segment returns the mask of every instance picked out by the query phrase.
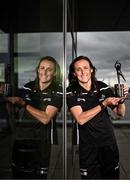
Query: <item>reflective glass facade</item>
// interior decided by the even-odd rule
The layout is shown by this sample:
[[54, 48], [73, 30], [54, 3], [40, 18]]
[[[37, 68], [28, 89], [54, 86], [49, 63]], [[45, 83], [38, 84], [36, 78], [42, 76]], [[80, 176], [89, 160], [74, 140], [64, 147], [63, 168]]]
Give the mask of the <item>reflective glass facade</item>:
[[[51, 56], [55, 58], [61, 67], [63, 92], [63, 105], [56, 118], [57, 130], [58, 143], [54, 144], [51, 144], [51, 152], [49, 168], [47, 178], [50, 179], [58, 179], [75, 178], [75, 170], [79, 168], [78, 164], [74, 164], [78, 162], [77, 156], [78, 150], [78, 142], [73, 142], [74, 121], [68, 111], [66, 104], [66, 88], [68, 85], [68, 72], [70, 63], [76, 56], [83, 55], [90, 57], [97, 69], [97, 78], [104, 81], [113, 88], [115, 83], [117, 82], [116, 72], [114, 66], [115, 61], [118, 60], [122, 63], [122, 70], [128, 84], [130, 87], [129, 56], [130, 31], [116, 32], [77, 32], [73, 29], [75, 25], [73, 4], [66, 0], [58, 1], [57, 8], [59, 10], [56, 17], [52, 15], [50, 19], [45, 23], [51, 27], [49, 23], [52, 23], [52, 33], [50, 29], [45, 27], [43, 14], [44, 16], [43, 10], [47, 15], [47, 11], [44, 7], [44, 3], [42, 2], [40, 7], [36, 7], [41, 13], [37, 15], [39, 18], [38, 26], [40, 27], [40, 31], [35, 30], [35, 32], [31, 31], [20, 32], [18, 31], [5, 33], [1, 30], [0, 35], [0, 83], [8, 85], [12, 95], [15, 95], [16, 89], [20, 89], [28, 82], [33, 81], [36, 77], [36, 68], [41, 57], [46, 56]], [[14, 136], [20, 128], [17, 129], [17, 123], [22, 121], [21, 120], [12, 107], [12, 112], [10, 115], [11, 128], [13, 128]], [[130, 118], [128, 107], [124, 119], [119, 120], [114, 115], [112, 119], [113, 124], [130, 124]], [[55, 27], [53, 30], [53, 23], [56, 23], [56, 27], [60, 25], [57, 23], [62, 21], [63, 25], [59, 27], [60, 31], [55, 31]], [[129, 94], [126, 102], [126, 106], [129, 107], [130, 101]], [[20, 22], [19, 15], [15, 23]], [[20, 26], [15, 29], [19, 31]], [[50, 7], [50, 12], [54, 8]], [[1, 119], [5, 118], [3, 114]], [[58, 17], [58, 20], [54, 19]], [[45, 32], [42, 30], [45, 28]], [[0, 93], [3, 93], [2, 89]], [[12, 141], [14, 144], [14, 139]], [[26, 22], [26, 15], [25, 20]]]

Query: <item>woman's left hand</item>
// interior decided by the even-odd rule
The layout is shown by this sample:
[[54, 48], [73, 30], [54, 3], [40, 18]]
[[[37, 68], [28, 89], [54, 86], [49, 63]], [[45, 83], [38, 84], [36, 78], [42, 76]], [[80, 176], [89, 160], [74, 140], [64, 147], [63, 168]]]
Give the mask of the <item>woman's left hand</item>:
[[19, 105], [24, 106], [25, 102], [21, 97], [8, 97], [7, 99], [10, 103]]

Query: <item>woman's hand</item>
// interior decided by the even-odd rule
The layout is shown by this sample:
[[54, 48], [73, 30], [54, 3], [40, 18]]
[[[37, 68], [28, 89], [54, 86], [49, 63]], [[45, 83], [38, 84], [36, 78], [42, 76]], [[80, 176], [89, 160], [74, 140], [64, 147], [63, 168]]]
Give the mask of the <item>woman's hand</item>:
[[102, 103], [103, 105], [107, 107], [108, 106], [114, 105], [114, 106], [118, 105], [118, 104], [122, 98], [118, 97], [109, 97], [105, 99]]

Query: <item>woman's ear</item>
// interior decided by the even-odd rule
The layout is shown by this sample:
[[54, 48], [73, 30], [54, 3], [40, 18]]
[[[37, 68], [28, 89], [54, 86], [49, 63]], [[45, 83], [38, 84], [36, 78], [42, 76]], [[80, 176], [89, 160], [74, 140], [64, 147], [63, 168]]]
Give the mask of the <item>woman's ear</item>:
[[93, 70], [91, 67], [91, 72], [92, 74]]

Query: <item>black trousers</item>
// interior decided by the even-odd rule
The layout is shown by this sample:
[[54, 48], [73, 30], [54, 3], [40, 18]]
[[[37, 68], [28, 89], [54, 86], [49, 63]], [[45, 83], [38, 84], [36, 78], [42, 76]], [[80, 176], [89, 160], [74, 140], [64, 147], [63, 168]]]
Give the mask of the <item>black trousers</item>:
[[119, 162], [119, 153], [118, 148], [116, 144], [112, 144], [114, 145], [109, 145], [101, 147], [93, 147], [80, 145], [79, 150], [80, 168], [81, 178], [84, 179], [119, 179], [119, 171], [120, 167]]

